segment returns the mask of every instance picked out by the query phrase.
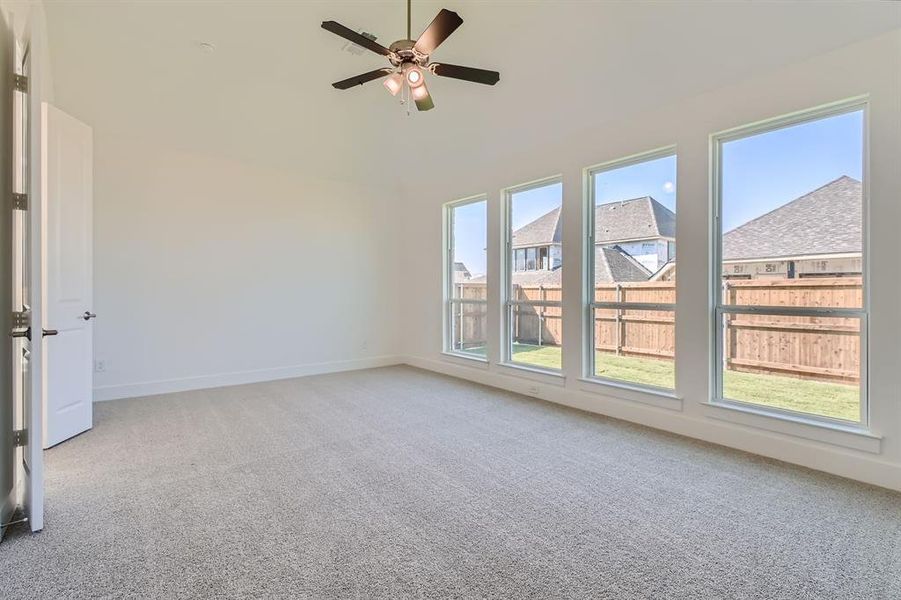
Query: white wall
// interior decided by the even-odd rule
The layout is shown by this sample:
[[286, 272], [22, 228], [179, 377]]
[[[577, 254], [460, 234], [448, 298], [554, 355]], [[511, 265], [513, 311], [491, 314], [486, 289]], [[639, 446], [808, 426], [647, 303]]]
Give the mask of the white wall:
[[95, 359], [105, 362], [105, 370], [95, 374], [95, 399], [107, 399], [276, 378], [390, 363], [397, 352], [396, 306], [397, 280], [395, 220], [388, 208], [395, 194], [375, 188], [300, 176], [208, 156], [191, 155], [148, 145], [144, 141], [95, 131], [95, 153]]
[[[411, 364], [526, 393], [537, 383], [539, 397], [901, 490], [901, 274], [895, 240], [901, 227], [901, 44], [901, 32], [895, 31], [666, 108], [641, 115], [612, 115], [605, 126], [527, 148], [515, 147], [493, 163], [465, 163], [463, 157], [444, 179], [436, 172], [408, 195], [404, 213], [409, 251], [405, 253], [404, 353]], [[870, 95], [870, 243], [871, 302], [869, 380], [873, 438], [734, 412], [707, 405], [710, 367], [710, 285], [709, 134], [866, 93]], [[678, 146], [678, 312], [676, 329], [678, 398], [665, 398], [598, 387], [581, 382], [581, 309], [583, 206], [582, 168], [672, 144]], [[553, 175], [562, 175], [564, 186], [564, 336], [564, 378], [545, 377], [516, 371], [498, 364], [500, 339], [501, 188]], [[488, 193], [489, 366], [442, 356], [441, 205], [448, 200]], [[522, 127], [527, 128], [531, 115], [523, 114]]]

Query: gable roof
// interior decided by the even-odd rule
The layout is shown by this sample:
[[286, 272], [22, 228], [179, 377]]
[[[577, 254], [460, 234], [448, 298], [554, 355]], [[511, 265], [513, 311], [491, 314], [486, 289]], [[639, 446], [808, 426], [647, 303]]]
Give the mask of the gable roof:
[[603, 204], [596, 207], [595, 214], [595, 243], [611, 243], [625, 240], [662, 237], [674, 238], [676, 230], [676, 217], [674, 213], [653, 198], [647, 196], [628, 200]]
[[[676, 228], [675, 214], [652, 197], [647, 196], [628, 200], [604, 204], [596, 207], [595, 217], [596, 233], [596, 244], [611, 244], [628, 240], [665, 237], [674, 239]], [[562, 243], [562, 228], [561, 211], [558, 207], [513, 232], [512, 243], [514, 247], [528, 247]]]
[[[599, 246], [595, 246], [595, 284], [642, 281], [647, 281], [651, 275], [650, 271], [618, 246]], [[553, 270], [515, 271], [511, 274], [512, 284], [530, 287], [541, 285], [551, 287], [560, 287], [562, 283], [562, 268], [559, 267]], [[471, 279], [470, 283], [483, 283], [487, 280], [484, 275]]]
[[459, 261], [455, 261], [453, 267], [453, 279], [454, 283], [458, 283], [463, 282], [470, 280], [472, 276], [470, 272], [463, 262]]
[[673, 280], [675, 276], [675, 271], [676, 263], [674, 258], [668, 261], [655, 272], [652, 275], [649, 279], [651, 281]]
[[649, 270], [618, 246], [595, 246], [595, 284], [642, 281], [647, 281], [652, 274]]
[[511, 241], [514, 247], [527, 247], [551, 244], [552, 243], [560, 243], [562, 239], [562, 220], [560, 219], [561, 209], [558, 207], [513, 232]]
[[848, 176], [843, 176], [814, 190], [728, 232], [723, 235], [723, 260], [735, 260], [757, 258], [770, 258], [851, 252], [862, 252], [862, 189], [861, 182]]

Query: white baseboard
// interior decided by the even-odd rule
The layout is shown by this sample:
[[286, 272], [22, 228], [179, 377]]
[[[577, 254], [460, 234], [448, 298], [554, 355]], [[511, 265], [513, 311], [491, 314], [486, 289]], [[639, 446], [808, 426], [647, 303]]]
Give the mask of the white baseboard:
[[94, 388], [94, 402], [105, 401], [203, 389], [222, 387], [294, 378], [313, 375], [388, 366], [404, 363], [401, 357], [388, 355], [353, 360], [318, 363], [245, 371], [127, 384], [100, 386]]
[[886, 460], [883, 456], [770, 431], [708, 417], [695, 415], [592, 392], [582, 391], [577, 387], [542, 385], [538, 395], [531, 394], [528, 390], [535, 387], [532, 381], [500, 370], [471, 366], [455, 361], [412, 356], [407, 356], [402, 359], [405, 364], [587, 411], [767, 457], [886, 488], [901, 491], [901, 465]]

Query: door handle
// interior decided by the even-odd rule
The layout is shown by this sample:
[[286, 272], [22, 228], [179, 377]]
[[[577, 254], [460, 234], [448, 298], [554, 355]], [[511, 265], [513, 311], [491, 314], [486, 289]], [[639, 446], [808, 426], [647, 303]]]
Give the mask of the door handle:
[[88, 321], [91, 319], [95, 318], [98, 316], [96, 314], [89, 311], [85, 311], [81, 317], [83, 320]]
[[55, 336], [59, 334], [58, 330], [52, 329], [42, 329], [42, 337], [53, 336]]

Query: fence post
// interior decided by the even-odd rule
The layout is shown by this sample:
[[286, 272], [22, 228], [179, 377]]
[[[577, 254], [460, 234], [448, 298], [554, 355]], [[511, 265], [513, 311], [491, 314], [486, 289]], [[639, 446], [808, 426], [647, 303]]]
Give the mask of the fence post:
[[[545, 317], [545, 306], [541, 305], [539, 308], [538, 323], [538, 346], [542, 346], [543, 330], [544, 323]], [[540, 284], [539, 287], [539, 301], [546, 301], [546, 292], [544, 286]]]
[[[518, 303], [509, 307], [512, 319], [513, 338], [512, 342], [517, 343], [520, 338], [520, 322], [521, 316]], [[521, 300], [522, 288], [518, 286], [514, 286], [514, 291], [513, 295], [515, 300]]]
[[[593, 348], [590, 350], [595, 353], [601, 349], [601, 344], [603, 335], [603, 328], [598, 313], [598, 309], [594, 308], [590, 308], [590, 318], [592, 322], [593, 332]], [[596, 282], [595, 282], [592, 289], [592, 301], [594, 302], [598, 301], [598, 287]]]
[[[723, 325], [726, 335], [724, 356], [725, 364], [724, 368], [728, 370], [733, 360], [737, 355], [737, 332], [729, 327], [729, 326], [736, 315], [728, 314]], [[729, 286], [729, 280], [724, 280], [724, 293], [726, 296], [726, 305], [732, 305], [736, 304], [737, 298], [737, 289], [733, 286]]]
[[[459, 319], [460, 323], [459, 330], [459, 349], [462, 350], [464, 349], [464, 303], [460, 301], [459, 306]], [[461, 298], [462, 296], [462, 288], [461, 290]]]
[[[624, 346], [625, 328], [625, 324], [622, 318], [622, 310], [619, 308], [615, 308], [615, 328], [616, 332], [615, 355], [622, 355], [622, 347]], [[623, 301], [623, 289], [621, 284], [617, 282], [615, 289], [615, 301], [619, 303]]]

